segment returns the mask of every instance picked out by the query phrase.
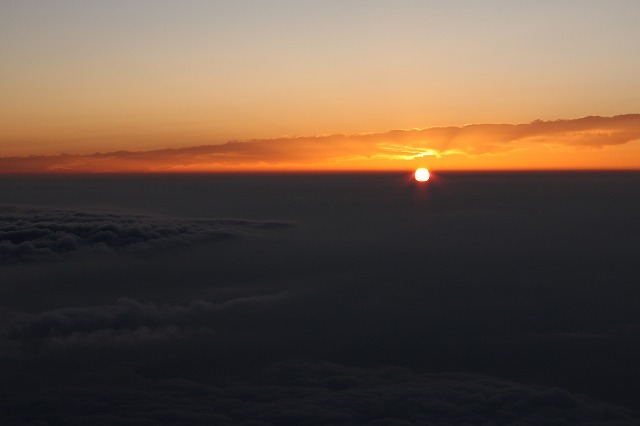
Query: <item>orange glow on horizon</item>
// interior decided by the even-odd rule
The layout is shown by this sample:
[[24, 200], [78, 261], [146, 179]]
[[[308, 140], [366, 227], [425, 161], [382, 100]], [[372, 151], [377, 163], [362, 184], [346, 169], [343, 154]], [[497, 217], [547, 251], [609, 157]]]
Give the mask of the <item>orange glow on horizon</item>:
[[539, 121], [523, 124], [477, 124], [458, 127], [439, 127], [361, 134], [341, 134], [254, 140], [141, 151], [119, 151], [76, 154], [0, 157], [0, 173], [199, 173], [232, 172], [397, 171], [404, 171], [426, 166], [443, 170], [592, 170], [615, 169], [640, 170], [640, 114], [628, 114], [611, 117], [587, 117], [569, 120]]
[[[411, 170], [424, 165], [444, 170], [539, 169], [640, 169], [640, 87], [637, 83], [640, 60], [634, 40], [639, 39], [638, 2], [592, 2], [589, 7], [577, 8], [550, 2], [528, 2], [526, 7], [471, 2], [463, 8], [455, 2], [368, 2], [365, 14], [360, 1], [308, 2], [303, 6], [287, 2], [258, 2], [251, 8], [243, 2], [190, 0], [149, 8], [138, 2], [60, 2], [4, 2], [0, 8], [2, 66], [0, 72], [0, 173], [145, 173], [243, 171]], [[388, 31], [379, 31], [382, 17]]]

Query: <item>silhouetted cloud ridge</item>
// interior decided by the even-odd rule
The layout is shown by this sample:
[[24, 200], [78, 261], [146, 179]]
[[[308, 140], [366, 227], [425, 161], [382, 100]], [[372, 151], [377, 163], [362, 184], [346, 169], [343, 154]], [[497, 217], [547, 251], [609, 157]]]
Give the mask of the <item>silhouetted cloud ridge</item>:
[[507, 152], [516, 149], [526, 149], [539, 144], [550, 146], [601, 148], [629, 143], [640, 139], [640, 114], [626, 114], [609, 117], [591, 116], [576, 119], [545, 121], [539, 120], [521, 124], [472, 124], [461, 126], [437, 127], [397, 130], [386, 132], [358, 134], [339, 134], [233, 141], [222, 144], [136, 152], [124, 151], [89, 154], [0, 158], [0, 171], [4, 173], [45, 172], [150, 172], [220, 170], [239, 168], [274, 167], [306, 167], [335, 165], [355, 160], [411, 160], [428, 156], [466, 155], [472, 156]]
[[207, 241], [214, 241], [235, 238], [251, 232], [289, 226], [289, 223], [270, 221], [254, 221], [238, 219], [165, 219], [146, 216], [90, 211], [80, 211], [13, 207], [9, 206], [0, 207], [0, 262], [15, 261], [35, 261], [53, 259], [66, 254], [91, 251], [98, 252], [140, 251], [176, 247]]

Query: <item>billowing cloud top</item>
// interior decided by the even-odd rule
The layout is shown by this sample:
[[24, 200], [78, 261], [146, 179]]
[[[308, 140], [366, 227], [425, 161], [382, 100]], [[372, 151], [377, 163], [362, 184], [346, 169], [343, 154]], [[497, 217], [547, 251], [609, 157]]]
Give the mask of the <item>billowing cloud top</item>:
[[116, 214], [112, 213], [14, 207], [10, 206], [0, 206], [0, 264], [4, 262], [51, 260], [71, 253], [88, 252], [140, 251], [155, 248], [168, 248], [200, 242], [234, 238], [251, 231], [287, 226], [287, 223], [254, 221], [235, 219], [186, 220], [170, 219], [161, 219], [138, 215]]
[[640, 139], [640, 113], [608, 117], [591, 116], [572, 120], [536, 121], [526, 124], [475, 124], [458, 127], [438, 127], [365, 134], [343, 134], [244, 141], [233, 141], [223, 144], [140, 152], [124, 151], [91, 154], [0, 158], [0, 173], [80, 172], [142, 172], [205, 171], [264, 168], [270, 169], [287, 168], [347, 168], [355, 162], [360, 162], [360, 168], [373, 161], [389, 163], [431, 156], [441, 157], [452, 155], [476, 156], [509, 152], [541, 145], [552, 146], [600, 148], [626, 144]]
[[[289, 359], [268, 365], [258, 370], [257, 374], [225, 377], [222, 383], [187, 379], [155, 381], [140, 373], [129, 379], [121, 373], [114, 380], [104, 376], [98, 386], [91, 378], [76, 380], [68, 387], [65, 380], [59, 380], [55, 396], [38, 391], [38, 403], [45, 407], [54, 407], [62, 414], [84, 422], [99, 419], [104, 424], [114, 424], [114, 417], [147, 424], [170, 424], [164, 419], [180, 419], [189, 424], [306, 424], [329, 425], [378, 424], [502, 424], [535, 425], [543, 423], [562, 425], [579, 424], [598, 424], [633, 425], [638, 423], [627, 410], [572, 393], [562, 388], [537, 386], [503, 380], [495, 377], [461, 373], [426, 373], [395, 366], [362, 367], [342, 365], [320, 360]], [[250, 317], [262, 322], [270, 311], [283, 309], [289, 301], [287, 295], [280, 294], [231, 300], [220, 304], [194, 300], [187, 305], [142, 303], [133, 299], [121, 299], [114, 305], [58, 309], [37, 314], [5, 312], [5, 324], [0, 330], [0, 346], [6, 354], [11, 349], [37, 348], [54, 360], [58, 356], [101, 357], [121, 353], [132, 359], [150, 360], [145, 349], [163, 348], [151, 358], [161, 357], [174, 344], [213, 356], [223, 348], [233, 347], [234, 339], [245, 339], [253, 334], [246, 331], [237, 335], [229, 333], [229, 327], [237, 333]], [[0, 406], [4, 419], [25, 425], [31, 413], [21, 408], [34, 405], [28, 386], [22, 385], [15, 391], [5, 394]], [[101, 352], [92, 352], [90, 348], [100, 348]], [[206, 369], [198, 375], [206, 377]]]

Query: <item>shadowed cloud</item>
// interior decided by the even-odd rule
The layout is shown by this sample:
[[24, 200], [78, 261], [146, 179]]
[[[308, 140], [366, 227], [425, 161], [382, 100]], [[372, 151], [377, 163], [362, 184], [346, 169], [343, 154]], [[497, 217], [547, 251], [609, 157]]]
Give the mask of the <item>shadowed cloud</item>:
[[[638, 425], [639, 335], [637, 249], [640, 173], [561, 173], [441, 173], [428, 187], [408, 181], [407, 174], [314, 174], [155, 176], [92, 176], [5, 178], [0, 222], [4, 240], [16, 246], [26, 242], [52, 251], [36, 258], [10, 256], [0, 261], [0, 423], [4, 425], [54, 424], [323, 425], [485, 425]], [[89, 241], [104, 226], [113, 228], [109, 246]], [[295, 222], [296, 229], [269, 231], [287, 223], [263, 221], [265, 217]], [[68, 252], [58, 240], [68, 237], [80, 243]], [[255, 221], [200, 218], [247, 217]], [[220, 238], [245, 236], [236, 240], [216, 243]]]
[[103, 346], [143, 345], [150, 340], [163, 340], [183, 337], [201, 333], [210, 333], [230, 322], [235, 316], [241, 316], [271, 304], [276, 304], [287, 298], [284, 293], [264, 295], [236, 298], [220, 303], [213, 303], [201, 300], [195, 300], [183, 306], [170, 304], [142, 303], [134, 299], [120, 298], [116, 304], [90, 307], [67, 308], [44, 312], [38, 315], [4, 312], [6, 322], [0, 332], [0, 336], [11, 341], [24, 343], [37, 341], [55, 346], [78, 345]]
[[142, 377], [132, 378], [126, 385], [122, 378], [107, 381], [100, 387], [91, 386], [91, 374], [74, 386], [56, 386], [56, 393], [39, 393], [38, 401], [32, 402], [23, 384], [16, 393], [5, 395], [0, 404], [6, 424], [27, 424], [48, 411], [50, 418], [73, 419], [73, 423], [159, 425], [163, 424], [224, 425], [438, 425], [442, 424], [567, 425], [632, 425], [638, 422], [626, 412], [601, 402], [574, 395], [561, 388], [531, 386], [487, 376], [463, 374], [420, 374], [410, 369], [393, 367], [365, 368], [349, 367], [326, 362], [293, 360], [273, 364], [255, 376], [222, 384], [183, 380], [149, 380]]
[[224, 144], [138, 152], [124, 151], [78, 155], [65, 154], [54, 156], [8, 157], [0, 158], [0, 173], [83, 172], [138, 172], [205, 171], [281, 167], [298, 168], [309, 167], [330, 168], [356, 161], [381, 160], [390, 161], [410, 160], [427, 156], [465, 155], [469, 156], [502, 153], [517, 149], [525, 149], [538, 145], [599, 148], [625, 144], [640, 139], [640, 113], [608, 117], [591, 116], [577, 119], [548, 121], [539, 120], [526, 124], [474, 124], [458, 127], [438, 127], [365, 134], [342, 134], [243, 141], [232, 141]]
[[137, 215], [130, 215], [99, 212], [92, 212], [0, 206], [0, 263], [15, 261], [36, 261], [56, 259], [60, 256], [76, 252], [100, 252], [141, 251], [156, 248], [168, 248], [187, 245], [205, 241], [213, 241], [238, 237], [248, 232], [290, 226], [283, 222], [253, 221], [237, 219], [215, 219], [189, 220], [163, 219]]

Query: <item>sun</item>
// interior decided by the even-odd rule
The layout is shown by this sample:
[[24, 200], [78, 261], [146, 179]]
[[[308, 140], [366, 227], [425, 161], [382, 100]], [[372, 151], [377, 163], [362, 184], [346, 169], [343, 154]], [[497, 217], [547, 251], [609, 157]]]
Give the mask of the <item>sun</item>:
[[419, 182], [425, 182], [429, 180], [430, 176], [430, 175], [429, 171], [425, 168], [418, 168], [415, 172], [415, 180]]

